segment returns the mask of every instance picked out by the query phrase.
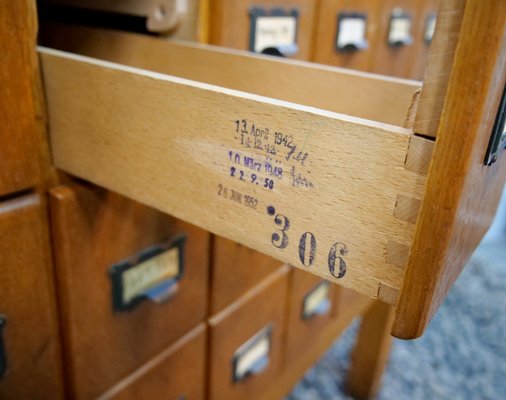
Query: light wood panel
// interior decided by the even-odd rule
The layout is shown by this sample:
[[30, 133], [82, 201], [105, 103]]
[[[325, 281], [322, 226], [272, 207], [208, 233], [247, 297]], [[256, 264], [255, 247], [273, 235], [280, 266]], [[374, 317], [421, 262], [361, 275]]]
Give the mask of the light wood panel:
[[467, 0], [462, 21], [462, 26], [449, 81], [428, 177], [426, 195], [421, 207], [414, 240], [398, 304], [393, 330], [394, 335], [403, 338], [413, 338], [421, 335], [491, 223], [506, 179], [506, 153], [492, 166], [484, 166], [484, 159], [506, 81], [506, 3], [489, 0]]
[[443, 108], [449, 79], [460, 32], [464, 9], [467, 0], [440, 0], [435, 33], [429, 51], [424, 78], [424, 82], [416, 115], [414, 127], [415, 132], [426, 136], [435, 137], [437, 133], [439, 122]]
[[[385, 261], [386, 244], [391, 240], [409, 245], [414, 229], [412, 223], [394, 217], [393, 212], [398, 194], [421, 199], [424, 182], [423, 176], [404, 168], [410, 135], [408, 130], [189, 81], [49, 50], [41, 50], [50, 118], [51, 138], [54, 160], [57, 167], [269, 255], [373, 297], [377, 296], [380, 283], [398, 289], [404, 270]], [[247, 120], [247, 132], [263, 130], [261, 150], [241, 145], [242, 120]], [[283, 169], [283, 175], [272, 172], [266, 165]], [[253, 136], [244, 133], [244, 141]], [[268, 154], [272, 149], [277, 155]]]
[[59, 49], [136, 67], [278, 99], [399, 126], [403, 126], [414, 94], [422, 85], [418, 82], [391, 78], [297, 61], [280, 59], [210, 46], [199, 45], [122, 32], [73, 26], [45, 24], [42, 28], [41, 42], [45, 45]]

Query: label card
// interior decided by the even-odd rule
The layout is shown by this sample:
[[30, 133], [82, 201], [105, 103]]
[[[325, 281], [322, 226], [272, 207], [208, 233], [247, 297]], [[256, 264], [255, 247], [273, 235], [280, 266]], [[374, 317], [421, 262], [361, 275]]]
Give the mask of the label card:
[[149, 299], [156, 302], [166, 301], [177, 289], [177, 283], [183, 275], [184, 251], [185, 236], [181, 236], [162, 245], [152, 247], [135, 256], [116, 264], [109, 269], [112, 283], [113, 307], [115, 311], [131, 310], [136, 304], [145, 299]]
[[391, 15], [390, 22], [388, 37], [388, 44], [393, 47], [398, 47], [411, 44], [413, 40], [411, 31], [412, 27], [412, 21], [410, 15], [406, 13], [399, 9], [394, 9]]
[[255, 8], [250, 11], [251, 24], [250, 39], [250, 50], [257, 53], [261, 53], [273, 48], [278, 50], [282, 54], [286, 56], [295, 54], [298, 50], [297, 41], [297, 36], [298, 14], [297, 10], [285, 11], [281, 9], [274, 9], [268, 13], [264, 10], [259, 8]]
[[232, 378], [233, 382], [238, 382], [246, 378], [247, 376], [260, 374], [262, 372], [267, 368], [269, 361], [269, 356], [271, 348], [272, 326], [268, 325], [242, 345], [234, 354], [232, 365], [233, 365]]
[[338, 17], [338, 22], [336, 44], [337, 50], [342, 52], [355, 51], [367, 48], [368, 44], [366, 38], [367, 18], [366, 14], [352, 13], [341, 13]]
[[303, 302], [302, 313], [302, 319], [309, 319], [317, 315], [325, 315], [330, 311], [330, 307], [331, 303], [329, 298], [330, 292], [330, 282], [326, 281], [322, 281], [306, 295]]
[[5, 326], [6, 322], [6, 320], [5, 316], [1, 315], [0, 316], [0, 378], [3, 376], [7, 368], [7, 362], [3, 336], [3, 330]]

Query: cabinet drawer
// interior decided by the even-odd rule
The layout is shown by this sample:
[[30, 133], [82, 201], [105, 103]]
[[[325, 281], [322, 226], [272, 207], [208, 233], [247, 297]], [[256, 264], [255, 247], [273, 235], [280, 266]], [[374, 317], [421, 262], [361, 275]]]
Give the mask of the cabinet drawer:
[[[260, 252], [368, 296], [397, 305], [395, 334], [405, 338], [420, 335], [483, 233], [505, 176], [495, 172], [502, 164], [488, 168], [482, 162], [493, 126], [493, 118], [488, 118], [486, 129], [469, 132], [469, 152], [458, 154], [465, 173], [445, 159], [460, 144], [457, 133], [437, 142], [412, 130], [419, 106], [427, 111], [432, 103], [418, 102], [419, 83], [329, 67], [202, 46], [195, 46], [114, 32], [67, 28], [51, 32], [45, 43], [59, 43], [66, 49], [105, 59], [111, 62], [44, 48], [39, 49], [48, 104], [51, 148], [56, 167]], [[482, 187], [492, 195], [490, 211], [477, 205], [485, 196], [470, 196], [465, 184], [467, 177], [485, 177]], [[447, 172], [453, 176], [458, 188], [455, 194], [443, 183]], [[459, 231], [446, 229], [454, 223], [471, 236], [461, 243]], [[463, 219], [467, 205], [465, 198], [472, 202], [473, 218]], [[498, 106], [503, 86], [490, 94]], [[434, 242], [433, 229], [443, 232], [446, 239]], [[420, 229], [419, 209], [426, 225], [432, 229]], [[441, 199], [435, 207], [426, 192]], [[464, 59], [477, 53], [466, 46]], [[427, 256], [427, 264], [413, 254]], [[437, 154], [439, 167], [431, 167]], [[473, 139], [479, 133], [483, 138], [478, 142]]]
[[274, 259], [232, 241], [217, 236], [213, 238], [213, 258], [211, 284], [211, 314], [215, 314], [239, 298], [247, 291], [251, 289], [258, 284], [276, 269], [281, 267], [282, 263]]
[[60, 354], [50, 260], [50, 251], [48, 243], [48, 229], [43, 205], [39, 196], [35, 194], [28, 194], [21, 197], [0, 202], [0, 320], [0, 399], [63, 399], [63, 385], [61, 373]]
[[[205, 318], [207, 306], [207, 294], [209, 233], [115, 194], [88, 184], [78, 183], [51, 189], [50, 201], [58, 286], [62, 310], [65, 351], [73, 396], [79, 399], [95, 398], [164, 349]], [[163, 260], [157, 264], [148, 264], [157, 245], [169, 243], [182, 237], [186, 238], [184, 246], [178, 249], [183, 260]], [[173, 272], [174, 265], [183, 267], [182, 274]], [[163, 282], [168, 282], [171, 286], [164, 293]], [[169, 245], [168, 249], [166, 255], [176, 248]], [[125, 274], [117, 277], [118, 267]], [[117, 285], [117, 278], [122, 282], [122, 288]], [[118, 306], [118, 292], [122, 303]], [[162, 284], [162, 294], [157, 292]]]
[[365, 0], [322, 0], [319, 11], [315, 42], [315, 54], [314, 61], [322, 63], [361, 70], [369, 71], [377, 41], [377, 36], [379, 28], [379, 17], [381, 2]]
[[319, 333], [322, 333], [327, 325], [332, 321], [337, 298], [334, 293], [334, 286], [327, 281], [318, 277], [311, 276], [301, 271], [293, 269], [290, 274], [290, 279], [288, 299], [288, 318], [285, 361], [287, 365], [296, 358], [307, 344], [317, 340]]
[[133, 400], [142, 399], [163, 400], [167, 399], [186, 400], [201, 400], [205, 398], [206, 337], [206, 324], [201, 324], [188, 333], [171, 346], [152, 359], [100, 397], [100, 400], [112, 399], [119, 400]]
[[282, 340], [284, 329], [284, 317], [289, 268], [285, 266], [272, 274], [244, 296], [233, 304], [209, 320], [210, 329], [209, 394], [209, 399], [258, 399], [265, 389], [275, 382], [281, 371], [282, 353]]
[[[219, 0], [211, 2], [210, 9], [210, 42], [213, 44], [236, 49], [260, 52], [266, 48], [279, 48], [283, 54], [293, 58], [309, 60], [312, 48], [313, 26], [316, 9], [316, 0], [285, 0], [281, 2], [270, 0]], [[290, 44], [295, 45], [296, 49], [288, 49], [285, 53], [283, 46], [290, 47]]]

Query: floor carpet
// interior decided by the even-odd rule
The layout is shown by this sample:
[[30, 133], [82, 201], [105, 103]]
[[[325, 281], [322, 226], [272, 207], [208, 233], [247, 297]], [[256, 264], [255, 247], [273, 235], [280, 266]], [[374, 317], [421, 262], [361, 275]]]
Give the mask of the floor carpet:
[[[466, 267], [422, 338], [412, 341], [394, 340], [389, 362], [378, 398], [383, 400], [454, 399], [506, 400], [506, 239], [481, 244]], [[344, 394], [343, 386], [349, 363], [349, 353], [352, 346], [359, 321], [356, 321], [341, 337], [318, 363], [305, 375], [286, 400], [329, 400], [350, 399]]]

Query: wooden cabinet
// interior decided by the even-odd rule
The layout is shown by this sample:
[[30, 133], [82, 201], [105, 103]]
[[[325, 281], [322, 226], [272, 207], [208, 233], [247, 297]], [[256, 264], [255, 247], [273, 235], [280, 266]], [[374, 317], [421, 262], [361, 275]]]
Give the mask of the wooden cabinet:
[[289, 268], [285, 266], [271, 274], [252, 290], [247, 293], [237, 301], [209, 320], [210, 330], [209, 344], [210, 348], [209, 373], [209, 400], [230, 399], [257, 399], [274, 383], [281, 372], [283, 344], [284, 320]]
[[335, 302], [338, 298], [334, 293], [334, 286], [327, 281], [314, 276], [310, 276], [306, 273], [295, 269], [291, 271], [290, 278], [288, 301], [287, 328], [285, 362], [287, 367], [292, 361], [300, 355], [301, 349], [307, 346], [308, 342], [318, 341], [319, 334], [323, 332], [329, 323], [332, 322], [336, 305]]
[[[284, 16], [295, 16], [296, 22], [295, 42], [298, 50], [293, 54], [289, 53], [290, 57], [309, 60], [311, 56], [313, 35], [313, 26], [316, 10], [316, 0], [284, 0], [280, 1], [266, 0], [218, 0], [210, 3], [210, 43], [227, 47], [244, 50], [255, 50], [253, 43], [256, 31], [258, 36], [262, 35], [255, 28], [255, 9], [259, 15], [275, 17]], [[280, 30], [288, 28], [279, 25], [278, 21], [266, 22], [264, 35], [271, 36], [281, 36]]]
[[181, 400], [205, 400], [206, 355], [207, 344], [206, 333], [206, 324], [201, 324], [182, 337], [170, 347], [164, 350], [137, 370], [100, 397], [100, 399], [129, 400], [151, 399], [156, 400], [174, 399]]
[[[57, 281], [62, 313], [62, 326], [65, 349], [65, 359], [72, 397], [78, 399], [95, 398], [180, 338], [183, 334], [203, 320], [207, 314], [209, 234], [199, 229], [107, 191], [88, 184], [78, 183], [51, 189], [50, 199]], [[159, 303], [145, 300], [139, 302], [127, 310], [118, 310], [114, 303], [114, 286], [111, 277], [111, 267], [119, 263], [182, 235], [187, 238], [184, 248], [184, 270], [182, 275], [169, 298]], [[148, 274], [137, 278], [143, 281]]]
[[2, 320], [0, 345], [4, 358], [4, 372], [0, 377], [0, 398], [6, 400], [13, 399], [63, 399], [63, 388], [59, 338], [52, 281], [53, 273], [50, 262], [50, 250], [48, 244], [48, 230], [44, 205], [39, 195], [34, 193], [0, 202], [0, 313]]
[[272, 258], [226, 239], [217, 236], [213, 238], [213, 264], [211, 276], [211, 315], [215, 314], [238, 299], [248, 291], [253, 288], [269, 275], [282, 266], [282, 263]]

